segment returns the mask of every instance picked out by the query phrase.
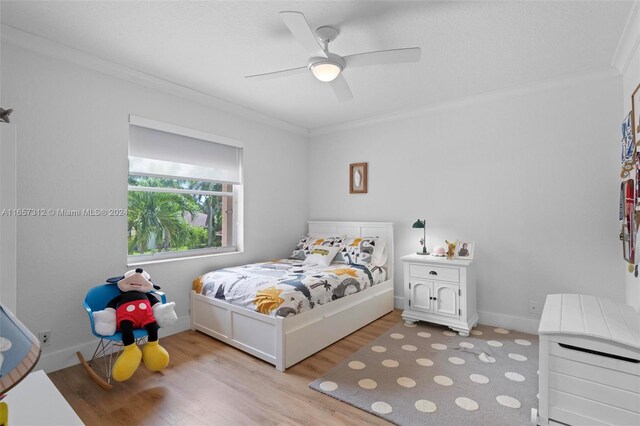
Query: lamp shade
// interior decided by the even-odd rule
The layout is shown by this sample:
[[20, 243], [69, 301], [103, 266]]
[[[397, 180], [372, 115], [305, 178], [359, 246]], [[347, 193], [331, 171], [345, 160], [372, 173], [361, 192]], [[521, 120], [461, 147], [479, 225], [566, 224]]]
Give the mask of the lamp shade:
[[426, 222], [427, 221], [423, 220], [418, 219], [412, 226], [412, 228], [416, 228], [421, 229], [425, 228]]
[[0, 304], [0, 394], [4, 393], [13, 387], [23, 379], [35, 367], [40, 355], [40, 345], [38, 339], [7, 309], [4, 305]]
[[332, 81], [337, 78], [340, 73], [342, 69], [339, 65], [335, 63], [330, 61], [324, 62], [318, 62], [314, 64], [310, 67], [313, 74], [317, 79], [324, 82], [328, 82]]

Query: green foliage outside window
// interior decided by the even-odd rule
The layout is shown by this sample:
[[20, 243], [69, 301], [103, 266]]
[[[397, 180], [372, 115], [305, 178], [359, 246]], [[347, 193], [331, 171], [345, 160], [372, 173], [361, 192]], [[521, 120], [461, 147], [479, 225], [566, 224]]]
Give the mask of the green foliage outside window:
[[[222, 246], [222, 196], [202, 194], [191, 194], [168, 192], [147, 192], [130, 190], [128, 196], [128, 251], [129, 255], [176, 251], [182, 251]], [[222, 191], [222, 184], [208, 182], [134, 176], [129, 176], [129, 185], [156, 188], [176, 188], [186, 190], [209, 191]]]

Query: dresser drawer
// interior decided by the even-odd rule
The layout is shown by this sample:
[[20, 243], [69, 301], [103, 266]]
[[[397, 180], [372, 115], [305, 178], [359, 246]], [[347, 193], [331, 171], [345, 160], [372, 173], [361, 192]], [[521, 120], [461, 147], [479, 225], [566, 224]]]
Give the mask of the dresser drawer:
[[457, 268], [444, 267], [427, 265], [409, 264], [409, 275], [413, 277], [434, 280], [453, 282], [460, 282], [460, 276], [459, 269]]

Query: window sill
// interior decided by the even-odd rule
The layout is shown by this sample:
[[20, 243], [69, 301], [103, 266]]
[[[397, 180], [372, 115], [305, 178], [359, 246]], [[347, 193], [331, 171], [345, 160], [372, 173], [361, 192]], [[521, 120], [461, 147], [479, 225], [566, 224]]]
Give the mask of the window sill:
[[166, 263], [170, 262], [190, 260], [203, 258], [224, 256], [233, 255], [243, 254], [244, 253], [243, 249], [238, 251], [234, 251], [217, 253], [211, 253], [196, 255], [190, 255], [175, 257], [158, 259], [138, 260], [127, 258], [127, 267], [155, 264]]

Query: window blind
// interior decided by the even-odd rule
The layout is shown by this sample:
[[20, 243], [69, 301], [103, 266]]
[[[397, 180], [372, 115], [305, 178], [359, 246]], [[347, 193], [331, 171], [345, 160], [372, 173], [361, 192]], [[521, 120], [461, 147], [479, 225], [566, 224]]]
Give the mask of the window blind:
[[136, 175], [210, 181], [237, 184], [241, 184], [241, 164], [242, 148], [238, 147], [135, 125], [131, 124], [129, 128], [129, 174]]

